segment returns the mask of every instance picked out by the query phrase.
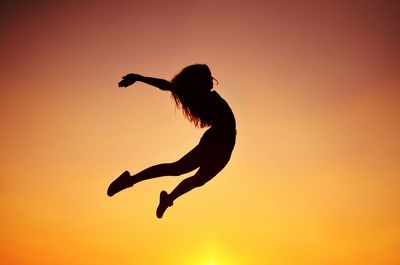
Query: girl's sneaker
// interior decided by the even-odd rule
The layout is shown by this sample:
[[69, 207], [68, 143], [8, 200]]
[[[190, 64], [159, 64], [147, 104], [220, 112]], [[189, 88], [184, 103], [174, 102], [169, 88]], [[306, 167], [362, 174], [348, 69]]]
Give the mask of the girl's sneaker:
[[159, 204], [157, 208], [156, 214], [158, 218], [162, 218], [162, 217], [164, 213], [167, 208], [173, 205], [173, 202], [168, 198], [168, 194], [166, 191], [162, 191], [160, 194], [160, 200]]
[[125, 171], [116, 179], [110, 184], [107, 191], [107, 195], [111, 197], [112, 196], [122, 190], [130, 187], [133, 186], [134, 183], [133, 182], [132, 177], [128, 171]]

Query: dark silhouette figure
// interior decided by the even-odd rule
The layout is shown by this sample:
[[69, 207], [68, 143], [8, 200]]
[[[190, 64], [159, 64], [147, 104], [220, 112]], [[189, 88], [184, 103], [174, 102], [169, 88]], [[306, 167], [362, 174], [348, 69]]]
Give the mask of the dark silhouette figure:
[[177, 75], [173, 78], [171, 82], [161, 79], [142, 76], [137, 74], [127, 74], [119, 83], [119, 87], [126, 87], [140, 81], [158, 88], [165, 91], [170, 91], [177, 106], [182, 109], [185, 116], [197, 127], [203, 128], [209, 127], [202, 137], [198, 145], [176, 162], [170, 163], [166, 163], [152, 166], [136, 174], [131, 176], [128, 170], [124, 172], [110, 184], [107, 193], [110, 196], [141, 181], [164, 176], [177, 176], [194, 170], [199, 167], [197, 172], [192, 176], [185, 179], [169, 194], [165, 191], [160, 192], [160, 201], [156, 213], [158, 218], [161, 218], [168, 207], [172, 206], [175, 199], [194, 188], [199, 187], [203, 185], [214, 177], [223, 169], [230, 159], [235, 144], [236, 132], [236, 125], [233, 113], [226, 101], [213, 90], [213, 78], [207, 65], [199, 64], [195, 64], [185, 68]]

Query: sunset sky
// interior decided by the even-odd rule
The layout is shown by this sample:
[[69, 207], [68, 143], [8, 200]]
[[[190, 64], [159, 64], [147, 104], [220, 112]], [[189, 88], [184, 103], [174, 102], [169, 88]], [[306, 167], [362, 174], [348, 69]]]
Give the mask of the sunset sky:
[[[160, 1], [45, 1], [5, 0], [0, 3], [0, 217], [0, 258], [2, 264], [35, 265], [131, 265], [238, 265], [245, 264], [268, 265], [396, 265], [400, 264], [400, 14], [399, 1], [234, 1]], [[141, 84], [123, 89], [116, 87], [120, 77], [130, 72], [170, 79], [184, 67], [194, 63], [206, 63], [220, 83], [214, 88], [231, 105], [237, 120], [237, 143], [230, 162], [218, 176], [204, 186], [179, 198], [160, 220], [155, 215], [161, 189], [170, 191], [186, 176], [161, 178], [141, 183], [111, 198], [106, 195], [108, 184], [125, 170], [135, 173], [153, 164], [175, 161], [197, 144], [204, 130], [194, 128], [175, 107], [169, 93]]]

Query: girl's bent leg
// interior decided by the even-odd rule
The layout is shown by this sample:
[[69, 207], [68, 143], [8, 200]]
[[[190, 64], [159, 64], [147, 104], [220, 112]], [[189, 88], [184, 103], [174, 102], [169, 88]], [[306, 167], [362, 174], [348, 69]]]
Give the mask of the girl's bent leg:
[[169, 195], [169, 199], [172, 202], [179, 197], [195, 188], [202, 186], [214, 177], [218, 172], [213, 173], [205, 171], [201, 167], [197, 173], [193, 176], [185, 179], [181, 182], [178, 185]]
[[160, 197], [160, 202], [156, 212], [157, 218], [161, 218], [168, 207], [172, 206], [175, 199], [195, 188], [203, 185], [214, 177], [220, 170], [213, 170], [202, 168], [201, 167], [197, 173], [193, 176], [185, 179], [180, 183], [178, 185], [169, 195], [164, 191], [161, 192]]

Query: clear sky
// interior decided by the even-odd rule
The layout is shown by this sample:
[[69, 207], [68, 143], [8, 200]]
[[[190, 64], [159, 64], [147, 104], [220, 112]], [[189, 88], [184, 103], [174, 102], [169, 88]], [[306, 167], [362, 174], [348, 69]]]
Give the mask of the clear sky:
[[[151, 1], [6, 1], [0, 3], [0, 145], [0, 224], [1, 228], [0, 255], [3, 264], [35, 265], [106, 264], [222, 265], [257, 264], [280, 265], [353, 265], [400, 264], [400, 230], [400, 108], [399, 3], [395, 1]], [[197, 144], [204, 130], [196, 129], [176, 110], [169, 94], [141, 84], [121, 90], [116, 85], [122, 75], [130, 72], [170, 79], [184, 67], [194, 63], [206, 63], [220, 83], [215, 88], [229, 103], [237, 118], [237, 143], [230, 163], [218, 176], [206, 185], [179, 198], [160, 221], [155, 215], [159, 193], [163, 189], [170, 191], [183, 177], [157, 179], [140, 184], [111, 198], [105, 196], [109, 183], [126, 169], [135, 172], [157, 163], [174, 161]]]

